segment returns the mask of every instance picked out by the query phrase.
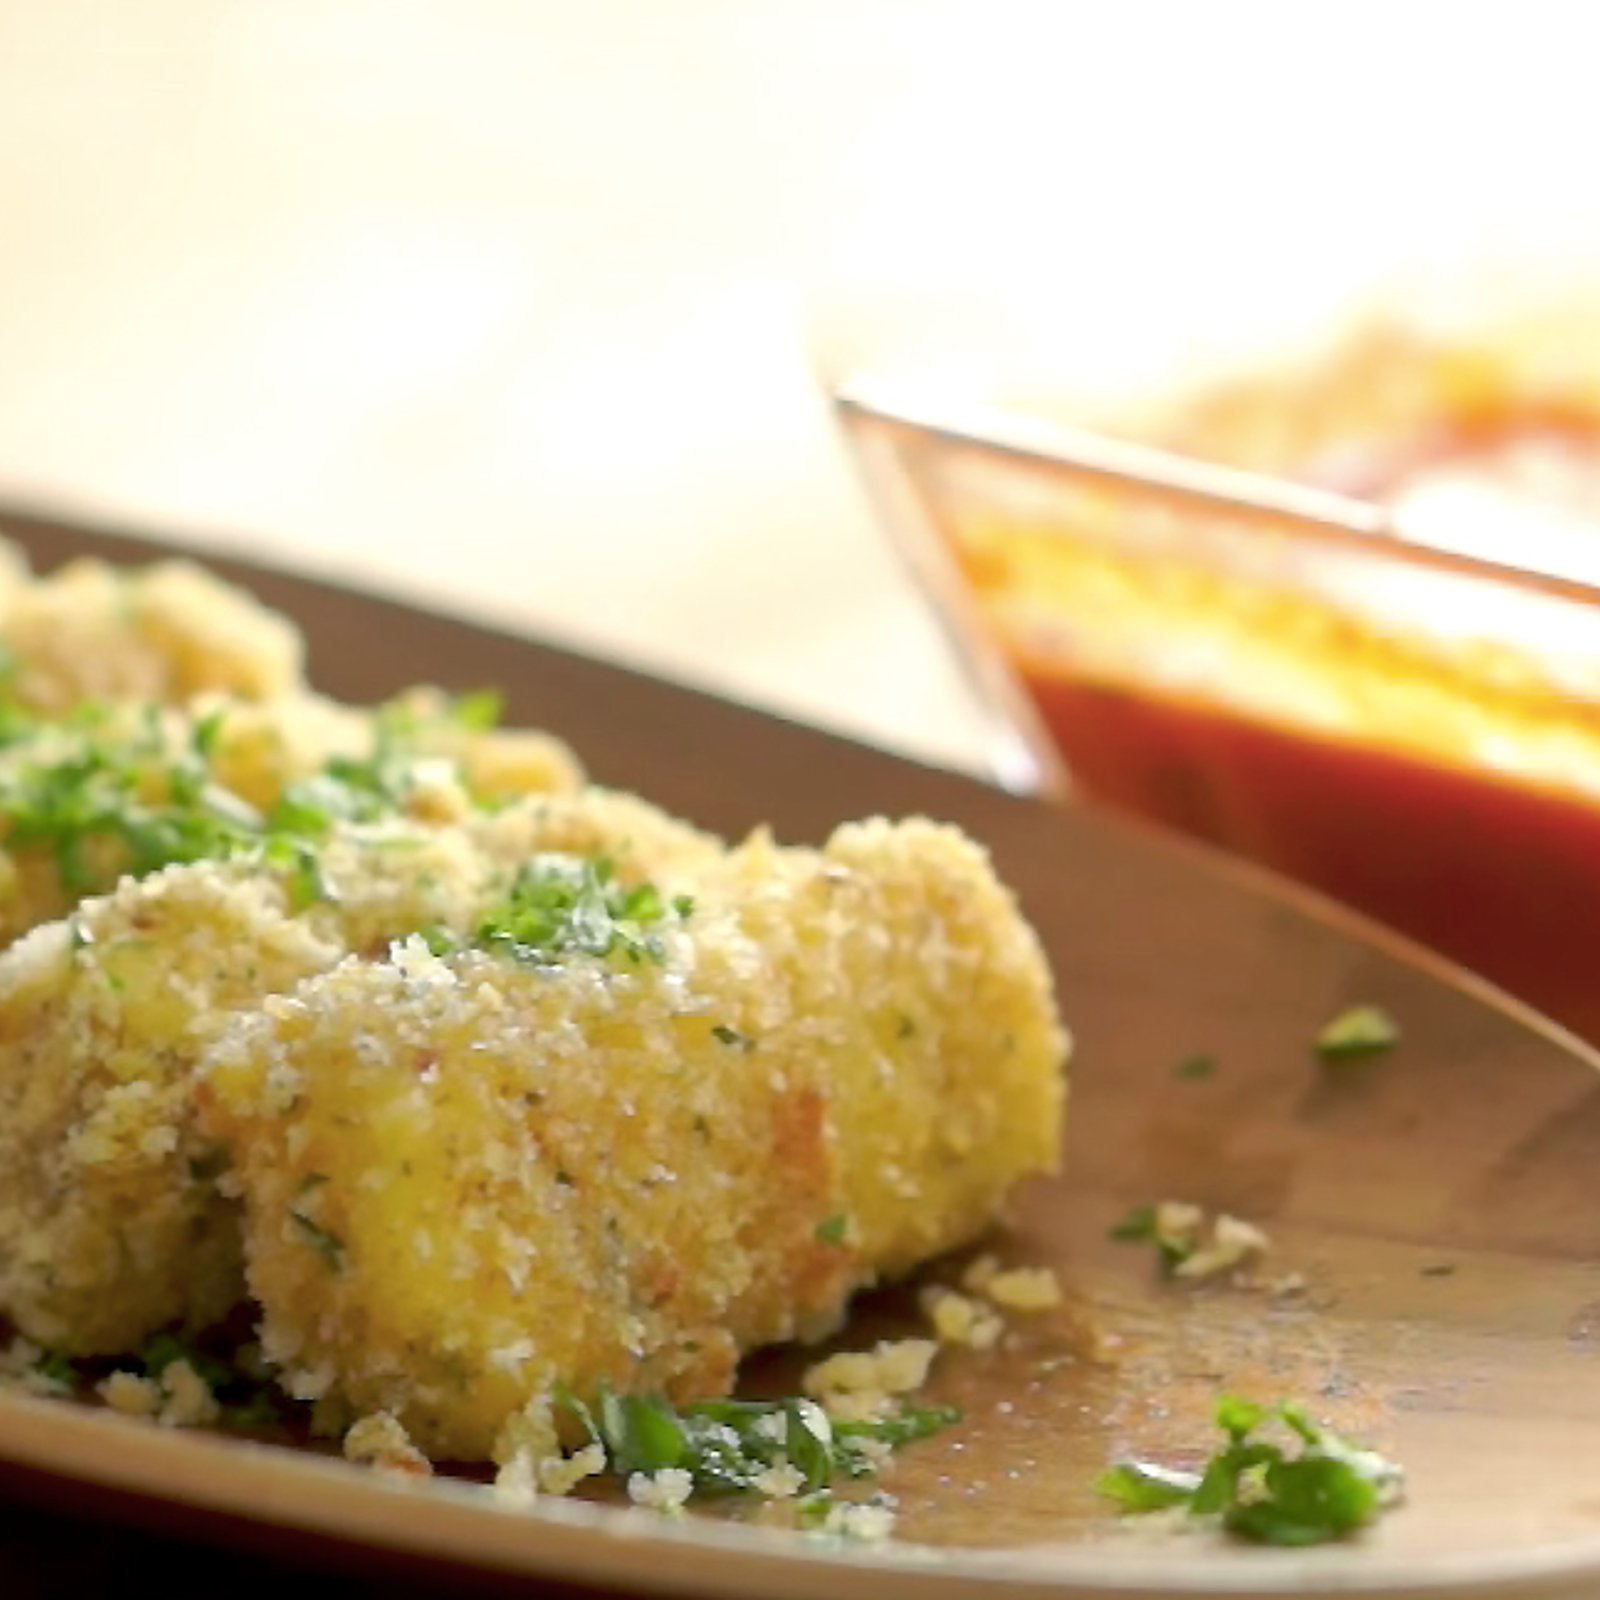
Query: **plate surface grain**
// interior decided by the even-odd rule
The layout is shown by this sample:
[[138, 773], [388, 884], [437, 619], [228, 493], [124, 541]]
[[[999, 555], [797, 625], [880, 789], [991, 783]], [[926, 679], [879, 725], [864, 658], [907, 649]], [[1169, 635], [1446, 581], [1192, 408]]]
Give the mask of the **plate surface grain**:
[[[99, 1534], [78, 1550], [68, 1524], [18, 1512], [18, 1497], [172, 1526], [177, 1533], [356, 1569], [339, 1590], [359, 1595], [387, 1561], [431, 1562], [385, 1594], [520, 1574], [632, 1592], [926, 1600], [954, 1594], [1085, 1595], [1452, 1592], [1530, 1596], [1600, 1593], [1600, 1077], [1583, 1048], [1440, 963], [1268, 879], [1083, 811], [1034, 804], [644, 677], [403, 606], [216, 561], [305, 627], [315, 683], [341, 698], [372, 701], [416, 680], [505, 690], [509, 721], [548, 727], [570, 739], [599, 781], [630, 788], [725, 834], [768, 821], [786, 841], [815, 841], [852, 816], [922, 812], [959, 823], [988, 844], [1049, 948], [1076, 1047], [1065, 1173], [1024, 1190], [994, 1247], [1007, 1261], [1054, 1266], [1068, 1296], [1060, 1312], [1011, 1319], [1017, 1336], [996, 1352], [941, 1355], [934, 1393], [964, 1407], [963, 1425], [907, 1453], [892, 1473], [909, 1547], [856, 1555], [695, 1519], [676, 1526], [580, 1504], [509, 1514], [467, 1485], [409, 1487], [286, 1451], [154, 1429], [90, 1411], [0, 1397], [0, 1569], [51, 1577], [149, 1563], [173, 1594], [217, 1587], [241, 1559], [146, 1535]], [[1359, 1542], [1305, 1553], [1261, 1551], [1117, 1524], [1089, 1487], [1109, 1458], [1130, 1452], [1170, 1460], [1208, 1443], [1210, 1403], [1223, 1391], [1297, 1400], [1407, 1466], [1408, 1504]], [[1162, 1282], [1146, 1249], [1111, 1243], [1106, 1230], [1133, 1203], [1187, 1199], [1259, 1222], [1274, 1241], [1263, 1277], [1304, 1276], [1299, 1295]], [[1327, 1067], [1310, 1050], [1316, 1029], [1347, 1005], [1371, 1002], [1393, 1011], [1404, 1037], [1385, 1057]], [[84, 551], [134, 561], [169, 550], [9, 516], [41, 567]], [[870, 1300], [849, 1331], [853, 1340], [916, 1326], [905, 1293]], [[1217, 1059], [1211, 1076], [1185, 1081], [1174, 1069], [1199, 1051]]]

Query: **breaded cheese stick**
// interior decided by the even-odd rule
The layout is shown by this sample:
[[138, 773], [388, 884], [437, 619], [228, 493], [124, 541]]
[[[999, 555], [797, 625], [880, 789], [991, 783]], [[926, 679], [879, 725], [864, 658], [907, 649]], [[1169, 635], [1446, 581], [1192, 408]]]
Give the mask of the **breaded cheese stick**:
[[513, 805], [472, 814], [460, 824], [468, 839], [491, 860], [511, 868], [537, 854], [551, 852], [608, 860], [624, 884], [648, 880], [668, 894], [692, 889], [700, 876], [728, 852], [723, 840], [630, 793], [590, 784], [574, 794], [531, 796]]
[[661, 911], [648, 929], [622, 921], [607, 931], [592, 894], [564, 929], [533, 892], [509, 932], [546, 941], [436, 955], [414, 940], [383, 962], [352, 960], [232, 1018], [209, 1047], [202, 1070], [200, 1125], [228, 1149], [242, 1200], [249, 1290], [263, 1309], [262, 1343], [292, 1392], [358, 1413], [391, 1411], [423, 1449], [444, 1459], [501, 1456], [556, 1389], [723, 1393], [744, 1348], [834, 1326], [854, 1288], [975, 1236], [1018, 1179], [1058, 1160], [1065, 1046], [1041, 949], [981, 850], [950, 828], [879, 821], [840, 829], [824, 851], [781, 851], [759, 838], [701, 876], [694, 906]]
[[409, 744], [416, 755], [446, 759], [460, 769], [465, 787], [475, 798], [486, 801], [504, 801], [537, 794], [571, 792], [584, 778], [576, 756], [563, 741], [544, 731], [506, 726], [477, 727], [462, 721], [453, 698], [433, 686], [416, 686], [387, 703], [379, 715], [402, 719], [407, 726]]
[[422, 821], [451, 822], [465, 818], [475, 806], [549, 794], [570, 794], [583, 786], [584, 770], [570, 746], [552, 734], [534, 729], [466, 727], [452, 716], [450, 700], [435, 690], [416, 690], [375, 709], [352, 707], [312, 694], [255, 704], [210, 696], [193, 704], [190, 727], [213, 715], [217, 725], [209, 757], [213, 778], [261, 810], [270, 811], [288, 787], [339, 763], [362, 763], [392, 775], [394, 810]]
[[192, 1137], [189, 1070], [202, 1038], [227, 1007], [324, 969], [343, 952], [285, 913], [278, 885], [211, 864], [173, 869], [82, 906], [73, 922], [39, 927], [0, 957], [0, 1311], [25, 1337], [73, 1356], [136, 1350], [149, 1334], [173, 1319], [202, 1327], [226, 1314], [240, 1297], [238, 1225], [217, 1199], [214, 1158]]
[[[310, 694], [303, 681], [303, 640], [291, 621], [194, 564], [176, 559], [133, 569], [85, 559], [70, 563], [47, 577], [33, 579], [16, 548], [0, 540], [0, 647], [6, 655], [6, 692], [14, 702], [37, 714], [61, 717], [88, 700], [183, 706], [202, 698], [263, 708], [256, 716], [238, 716], [231, 750], [221, 751], [244, 796], [264, 805], [265, 775], [296, 776], [337, 755], [362, 757], [370, 753], [375, 715]], [[459, 765], [473, 794], [489, 800], [573, 789], [582, 779], [574, 756], [563, 742], [536, 730], [462, 727], [450, 717], [450, 696], [426, 687], [412, 690], [385, 709], [404, 713], [415, 727], [414, 754], [447, 758]]]
[[41, 724], [0, 750], [0, 947], [40, 924], [66, 915], [81, 896], [108, 891], [125, 872], [140, 876], [175, 860], [248, 849], [265, 835], [313, 832], [343, 818], [391, 815], [437, 826], [465, 822], [480, 814], [481, 802], [577, 791], [583, 778], [576, 759], [561, 741], [539, 732], [463, 729], [437, 707], [428, 718], [409, 708], [403, 737], [395, 736], [388, 707], [370, 712], [307, 695], [259, 704], [206, 696], [184, 709], [125, 704], [103, 706], [67, 725]]
[[94, 560], [78, 560], [41, 579], [7, 585], [0, 592], [0, 640], [10, 657], [9, 691], [22, 705], [46, 714], [62, 714], [86, 699], [123, 699], [176, 704], [209, 690], [257, 701], [297, 693], [303, 688], [303, 641], [295, 626], [242, 591], [184, 560], [125, 570]]
[[179, 865], [82, 903], [71, 920], [41, 927], [0, 956], [0, 1313], [38, 1344], [78, 1355], [128, 1352], [168, 1322], [203, 1328], [244, 1297], [237, 1217], [217, 1188], [228, 1159], [192, 1123], [192, 1078], [199, 1051], [232, 1008], [249, 1006], [356, 951], [374, 956], [418, 928], [465, 936], [527, 857], [542, 848], [605, 850], [621, 883], [674, 878], [674, 860], [705, 860], [715, 841], [632, 797], [588, 790], [473, 817], [473, 828], [426, 828], [403, 821], [340, 830], [320, 850], [318, 870], [326, 897], [296, 908], [292, 875], [243, 862]]

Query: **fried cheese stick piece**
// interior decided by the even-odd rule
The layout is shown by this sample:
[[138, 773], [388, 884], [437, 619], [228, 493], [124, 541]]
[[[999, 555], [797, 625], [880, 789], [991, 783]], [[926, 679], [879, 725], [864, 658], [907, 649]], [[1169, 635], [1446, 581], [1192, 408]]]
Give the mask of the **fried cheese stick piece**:
[[[229, 740], [218, 754], [246, 799], [270, 804], [271, 784], [315, 769], [330, 756], [364, 756], [371, 748], [375, 714], [309, 694], [303, 681], [303, 639], [292, 623], [245, 592], [185, 560], [127, 569], [94, 560], [73, 561], [50, 576], [34, 579], [16, 548], [0, 540], [0, 646], [7, 659], [6, 693], [16, 704], [43, 716], [63, 716], [87, 700], [182, 706], [204, 699], [200, 712], [231, 706]], [[435, 689], [418, 687], [390, 704], [416, 725], [415, 753], [458, 762], [474, 795], [489, 800], [570, 789], [582, 780], [575, 759], [563, 742], [531, 729], [463, 729], [449, 716], [449, 697]]]
[[540, 730], [503, 727], [477, 728], [463, 725], [453, 713], [451, 698], [435, 688], [417, 687], [376, 709], [349, 706], [309, 693], [258, 705], [211, 696], [194, 703], [194, 723], [214, 714], [219, 719], [210, 761], [214, 778], [260, 809], [270, 810], [288, 784], [309, 777], [335, 760], [372, 762], [384, 754], [425, 769], [404, 810], [422, 820], [453, 821], [467, 814], [473, 802], [502, 802], [530, 795], [571, 793], [582, 785], [585, 776], [576, 755], [563, 740]]
[[[184, 706], [206, 696], [209, 709], [236, 701], [231, 758], [246, 797], [267, 804], [251, 791], [251, 779], [309, 771], [332, 755], [360, 756], [370, 749], [374, 714], [309, 694], [303, 679], [303, 639], [292, 623], [242, 590], [183, 560], [128, 569], [93, 560], [78, 560], [43, 578], [33, 579], [16, 548], [0, 540], [0, 645], [7, 658], [6, 692], [19, 705], [42, 716], [63, 716], [87, 700]], [[418, 724], [416, 754], [446, 757], [461, 765], [473, 794], [490, 800], [573, 788], [582, 779], [571, 752], [561, 741], [528, 729], [462, 729], [448, 716], [449, 698], [436, 689], [418, 688], [391, 704]]]
[[198, 1054], [229, 1013], [330, 967], [351, 951], [380, 956], [390, 941], [424, 927], [466, 934], [528, 855], [541, 849], [607, 852], [622, 882], [673, 874], [673, 862], [703, 861], [720, 850], [715, 840], [629, 796], [589, 790], [474, 817], [469, 827], [424, 828], [401, 821], [342, 831], [328, 841], [319, 865], [328, 898], [295, 911], [285, 877], [255, 865], [207, 862], [168, 869], [81, 904], [71, 922], [41, 927], [0, 956], [0, 1312], [39, 1344], [77, 1355], [122, 1353], [170, 1322], [203, 1328], [243, 1297], [238, 1221], [217, 1187], [227, 1156], [193, 1127], [192, 1080]]
[[853, 1289], [976, 1236], [1017, 1180], [1058, 1160], [1065, 1046], [1041, 949], [981, 850], [954, 831], [921, 821], [845, 826], [821, 852], [778, 849], [762, 837], [703, 869], [689, 914], [663, 922], [654, 958], [628, 942], [529, 961], [477, 949], [440, 958], [413, 940], [383, 962], [352, 960], [234, 1017], [211, 1045], [202, 1069], [200, 1125], [230, 1151], [242, 1200], [249, 1287], [263, 1310], [263, 1346], [292, 1392], [356, 1414], [387, 1410], [434, 1457], [503, 1460], [547, 1415], [554, 1388], [724, 1393], [743, 1349], [835, 1326]]
[[299, 632], [285, 617], [260, 605], [253, 597], [184, 560], [125, 570], [94, 560], [79, 560], [33, 582], [9, 583], [0, 588], [0, 639], [11, 659], [10, 693], [29, 709], [48, 714], [62, 714], [86, 699], [127, 699], [177, 704], [208, 690], [255, 701], [297, 693], [303, 686], [303, 644]]
[[533, 730], [468, 730], [450, 719], [443, 696], [418, 690], [403, 705], [407, 730], [398, 743], [387, 730], [395, 719], [390, 707], [368, 712], [309, 695], [257, 704], [206, 696], [184, 711], [131, 704], [104, 707], [80, 723], [42, 726], [0, 752], [0, 947], [40, 924], [65, 916], [84, 894], [108, 891], [127, 870], [140, 874], [194, 851], [186, 844], [217, 815], [240, 824], [245, 838], [271, 826], [274, 810], [284, 798], [339, 818], [353, 803], [438, 826], [471, 820], [481, 802], [577, 791], [583, 779], [577, 760], [561, 741]]

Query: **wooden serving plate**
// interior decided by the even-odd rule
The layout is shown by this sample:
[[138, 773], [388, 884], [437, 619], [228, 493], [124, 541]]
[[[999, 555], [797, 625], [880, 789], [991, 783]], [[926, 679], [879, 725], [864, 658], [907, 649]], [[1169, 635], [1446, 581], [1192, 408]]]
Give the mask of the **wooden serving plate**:
[[[921, 812], [956, 821], [989, 844], [1049, 947], [1076, 1042], [1066, 1172], [1019, 1195], [1012, 1229], [994, 1240], [1006, 1260], [1054, 1266], [1068, 1294], [1061, 1312], [1015, 1320], [1016, 1338], [995, 1352], [942, 1355], [935, 1393], [964, 1407], [963, 1425], [906, 1453], [887, 1485], [901, 1498], [903, 1544], [853, 1551], [693, 1517], [678, 1524], [578, 1502], [507, 1512], [476, 1486], [444, 1481], [412, 1486], [284, 1449], [155, 1428], [85, 1409], [0, 1396], [0, 1568], [8, 1597], [157, 1583], [165, 1594], [214, 1593], [253, 1579], [392, 1596], [506, 1583], [527, 1594], [576, 1583], [624, 1594], [766, 1595], [811, 1600], [1351, 1593], [1552, 1596], [1600, 1592], [1600, 1079], [1584, 1046], [1445, 964], [1269, 878], [1085, 811], [1033, 803], [591, 660], [370, 597], [216, 561], [306, 628], [318, 685], [349, 700], [373, 700], [415, 680], [504, 688], [510, 720], [550, 727], [572, 740], [595, 774], [731, 835], [766, 820], [787, 840], [815, 840], [849, 816]], [[1165, 1459], [1208, 1442], [1210, 1402], [1222, 1391], [1293, 1399], [1399, 1459], [1409, 1471], [1408, 1503], [1365, 1537], [1335, 1548], [1276, 1553], [1118, 1522], [1090, 1485], [1107, 1460], [1130, 1451]], [[1107, 1227], [1132, 1204], [1170, 1196], [1230, 1210], [1266, 1226], [1274, 1242], [1265, 1277], [1304, 1274], [1303, 1296], [1163, 1282], [1146, 1250], [1110, 1242]], [[1391, 1009], [1404, 1035], [1389, 1055], [1334, 1068], [1317, 1063], [1310, 1042], [1322, 1022], [1362, 1001]], [[81, 552], [139, 561], [171, 550], [20, 516], [4, 519], [44, 567]], [[907, 1294], [865, 1304], [849, 1337], [914, 1326]], [[1189, 1082], [1173, 1069], [1198, 1050], [1217, 1057], [1215, 1074]]]

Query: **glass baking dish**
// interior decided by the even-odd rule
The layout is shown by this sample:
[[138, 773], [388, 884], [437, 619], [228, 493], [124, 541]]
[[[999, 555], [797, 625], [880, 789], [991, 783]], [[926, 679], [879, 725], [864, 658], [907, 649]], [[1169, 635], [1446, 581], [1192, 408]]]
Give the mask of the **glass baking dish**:
[[1600, 1032], [1600, 588], [1600, 358], [1600, 308], [1587, 317], [1534, 318], [1450, 339], [1391, 322], [1363, 329], [1301, 367], [1244, 376], [1094, 430], [909, 383], [858, 379], [841, 387], [840, 410], [875, 498], [996, 719], [996, 775], [1011, 788], [1080, 796], [1185, 832], [1317, 887], [1471, 967], [1594, 1041]]

